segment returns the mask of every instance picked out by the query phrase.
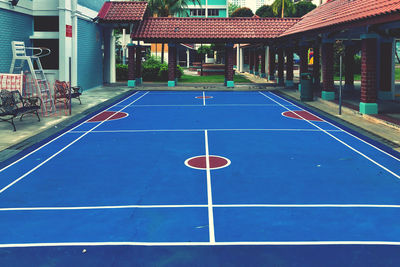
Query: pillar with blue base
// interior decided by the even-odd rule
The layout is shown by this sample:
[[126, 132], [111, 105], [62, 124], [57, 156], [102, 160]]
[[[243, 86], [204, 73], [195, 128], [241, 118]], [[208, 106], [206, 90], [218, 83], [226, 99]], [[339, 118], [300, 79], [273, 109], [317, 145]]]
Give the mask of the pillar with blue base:
[[137, 45], [136, 48], [136, 83], [137, 86], [141, 84], [142, 84], [142, 47]]
[[361, 55], [362, 56], [361, 61], [361, 98], [359, 111], [363, 114], [378, 114], [378, 104], [376, 103], [377, 95], [377, 59], [378, 41], [377, 39], [379, 36], [375, 34], [362, 34], [361, 37], [362, 52]]
[[285, 86], [288, 87], [293, 87], [294, 85], [293, 78], [294, 80], [294, 63], [293, 48], [291, 47], [287, 47], [285, 51], [286, 57], [286, 77]]
[[266, 78], [266, 69], [265, 52], [265, 47], [261, 47], [260, 55], [261, 57], [261, 62], [260, 77], [262, 78]]
[[133, 44], [128, 44], [128, 61], [129, 59], [128, 66], [128, 79], [127, 86], [130, 87], [135, 87], [136, 85], [136, 70], [135, 53], [136, 55], [135, 49], [135, 45]]
[[259, 50], [258, 52], [257, 47], [254, 52], [254, 74], [255, 76], [259, 76]]
[[231, 88], [234, 87], [234, 72], [233, 65], [234, 61], [233, 44], [231, 43], [227, 43], [225, 48], [226, 50], [227, 57], [226, 58], [226, 64], [227, 68], [225, 80], [226, 80], [226, 86]]
[[174, 43], [169, 43], [168, 46], [168, 87], [175, 87], [176, 85], [176, 75], [177, 63], [176, 61], [177, 57], [176, 55], [177, 51], [176, 44]]
[[274, 81], [275, 79], [275, 54], [276, 56], [274, 47], [270, 47], [269, 64], [269, 68], [268, 72], [269, 76], [268, 77], [270, 81]]
[[328, 39], [323, 39], [321, 48], [322, 47], [321, 51], [322, 59], [322, 66], [323, 86], [321, 96], [322, 99], [327, 100], [334, 100], [335, 98], [334, 75], [334, 48], [333, 46], [334, 40]]

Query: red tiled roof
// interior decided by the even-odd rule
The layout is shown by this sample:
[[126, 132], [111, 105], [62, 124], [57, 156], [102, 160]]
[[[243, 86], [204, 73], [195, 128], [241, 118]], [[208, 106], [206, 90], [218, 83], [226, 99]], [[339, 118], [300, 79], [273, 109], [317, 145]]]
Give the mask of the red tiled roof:
[[234, 42], [250, 40], [256, 41], [260, 41], [277, 37], [300, 20], [299, 18], [287, 18], [283, 19], [277, 18], [191, 18], [162, 17], [157, 18], [146, 18], [142, 21], [137, 29], [132, 33], [131, 37], [136, 40], [138, 39], [146, 41], [161, 41], [168, 42], [168, 40], [182, 41], [187, 40], [204, 40], [211, 39], [217, 41], [230, 41]]
[[320, 6], [304, 16], [301, 21], [281, 35], [285, 36], [302, 33], [313, 30], [317, 30], [342, 24], [346, 24], [346, 28], [349, 24], [364, 20], [371, 22], [371, 19], [380, 16], [390, 15], [395, 13], [400, 14], [400, 0], [332, 0]]
[[135, 1], [109, 1], [104, 3], [97, 17], [100, 22], [107, 22], [111, 23], [118, 22], [129, 22], [142, 20], [147, 7], [148, 2], [142, 1], [143, 2]]

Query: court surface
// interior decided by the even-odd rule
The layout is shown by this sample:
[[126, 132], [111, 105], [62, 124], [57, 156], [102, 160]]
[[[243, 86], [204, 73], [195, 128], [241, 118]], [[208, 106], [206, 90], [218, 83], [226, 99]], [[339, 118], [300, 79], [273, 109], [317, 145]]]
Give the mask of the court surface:
[[[142, 91], [133, 94], [46, 143], [0, 170], [0, 254], [7, 263], [22, 260], [20, 256], [48, 252], [62, 259], [66, 252], [78, 247], [84, 254], [86, 250], [137, 247], [145, 250], [155, 246], [159, 252], [174, 248], [182, 254], [193, 247], [205, 255], [222, 254], [227, 248], [230, 260], [238, 249], [243, 257], [268, 261], [282, 261], [286, 252], [293, 256], [308, 254], [301, 249], [310, 249], [308, 257], [319, 257], [313, 251], [325, 250], [329, 256], [336, 248], [350, 254], [352, 249], [365, 257], [349, 256], [354, 262], [379, 260], [385, 254], [387, 266], [399, 263], [400, 227], [400, 161], [397, 155], [375, 145], [338, 125], [333, 124], [272, 92], [180, 92]], [[260, 259], [251, 254], [256, 251], [273, 253], [268, 257]]]

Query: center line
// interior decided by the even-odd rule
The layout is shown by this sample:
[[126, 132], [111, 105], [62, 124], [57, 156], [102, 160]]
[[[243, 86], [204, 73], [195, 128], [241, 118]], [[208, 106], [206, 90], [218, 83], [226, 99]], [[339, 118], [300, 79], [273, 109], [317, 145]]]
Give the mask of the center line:
[[203, 90], [203, 106], [207, 105], [205, 103], [205, 92]]
[[206, 130], [204, 131], [205, 135], [205, 144], [206, 160], [206, 164], [207, 184], [208, 206], [209, 228], [209, 237], [210, 243], [215, 243], [214, 224], [213, 211], [212, 192], [211, 185], [210, 164], [209, 158], [208, 137], [208, 131]]

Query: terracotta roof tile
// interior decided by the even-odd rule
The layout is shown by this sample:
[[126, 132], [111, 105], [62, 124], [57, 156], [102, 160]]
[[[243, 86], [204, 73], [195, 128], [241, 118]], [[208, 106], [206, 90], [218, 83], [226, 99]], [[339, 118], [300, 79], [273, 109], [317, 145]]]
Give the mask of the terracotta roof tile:
[[129, 22], [142, 20], [147, 7], [148, 2], [142, 1], [128, 1], [130, 2], [124, 1], [106, 1], [103, 5], [97, 17], [100, 22], [110, 23], [119, 22]]
[[294, 34], [303, 33], [307, 31], [320, 29], [337, 25], [349, 23], [380, 16], [396, 13], [400, 13], [400, 0], [333, 0], [322, 5], [304, 16], [300, 22], [282, 34], [282, 36], [286, 36]]
[[223, 40], [244, 40], [249, 39], [258, 40], [269, 39], [277, 37], [300, 20], [299, 18], [288, 18], [284, 19], [276, 18], [175, 18], [160, 17], [158, 18], [146, 18], [142, 21], [137, 29], [132, 34], [132, 39], [149, 40], [167, 40], [171, 39], [180, 40], [206, 39]]

